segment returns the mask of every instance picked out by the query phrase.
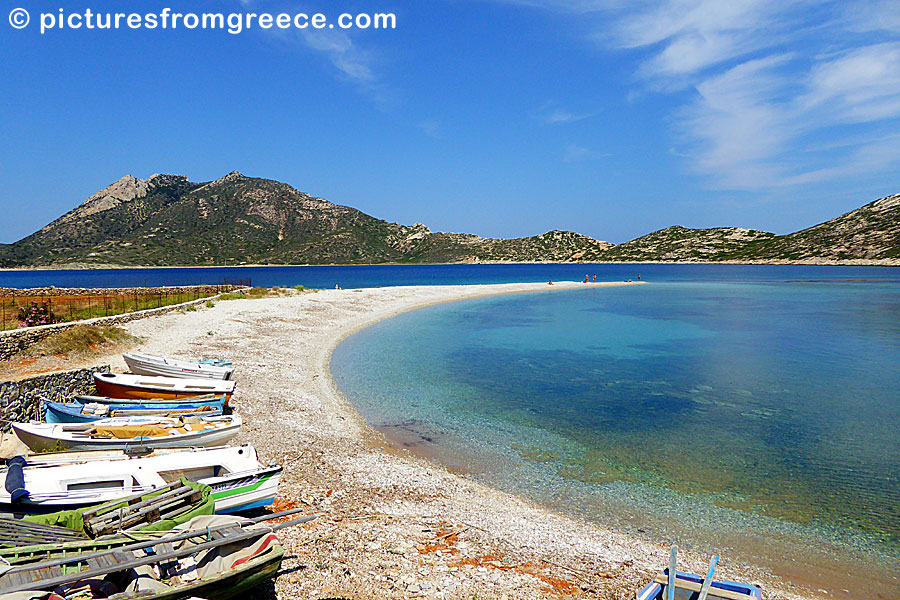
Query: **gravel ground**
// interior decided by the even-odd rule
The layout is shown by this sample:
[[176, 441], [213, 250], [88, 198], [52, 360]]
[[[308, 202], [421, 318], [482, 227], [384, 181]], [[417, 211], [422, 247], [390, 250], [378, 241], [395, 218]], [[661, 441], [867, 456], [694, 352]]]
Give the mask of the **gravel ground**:
[[[443, 599], [542, 599], [558, 597], [629, 599], [666, 564], [669, 549], [546, 510], [525, 500], [478, 484], [404, 451], [393, 450], [379, 433], [370, 430], [334, 385], [328, 368], [331, 352], [344, 337], [384, 318], [434, 303], [493, 294], [584, 288], [582, 283], [433, 286], [295, 292], [279, 297], [225, 301], [195, 312], [173, 313], [127, 324], [128, 331], [145, 339], [140, 351], [176, 356], [215, 356], [235, 361], [238, 386], [231, 406], [244, 417], [245, 427], [236, 441], [253, 443], [263, 460], [280, 463], [285, 467], [277, 508], [307, 507], [323, 517], [280, 534], [287, 553], [282, 572], [272, 584], [255, 592], [255, 598], [304, 599], [343, 597], [362, 599], [426, 598]], [[786, 591], [787, 586], [752, 566], [735, 564], [724, 557], [719, 572], [723, 577], [763, 584], [767, 598], [803, 599], [819, 597]], [[679, 567], [705, 573], [707, 557], [681, 553]], [[94, 364], [110, 362], [115, 370], [126, 370], [120, 356], [94, 359]]]

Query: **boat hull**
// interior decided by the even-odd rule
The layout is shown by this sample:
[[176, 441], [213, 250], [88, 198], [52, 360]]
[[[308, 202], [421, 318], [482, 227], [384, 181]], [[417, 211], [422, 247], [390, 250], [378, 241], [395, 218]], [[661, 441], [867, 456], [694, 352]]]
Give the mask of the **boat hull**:
[[[50, 561], [64, 557], [69, 558], [68, 573], [72, 568], [83, 573], [84, 580], [97, 579], [105, 573], [116, 573], [116, 564], [123, 564], [121, 575], [113, 578], [131, 583], [113, 598], [151, 598], [155, 600], [183, 600], [187, 598], [202, 598], [217, 600], [246, 596], [249, 590], [275, 577], [281, 567], [284, 551], [276, 535], [269, 528], [260, 528], [259, 535], [232, 543], [225, 537], [215, 548], [199, 550], [193, 557], [180, 564], [168, 559], [165, 565], [143, 571], [140, 576], [160, 581], [160, 571], [165, 570], [171, 576], [174, 568], [181, 569], [184, 576], [170, 578], [165, 585], [158, 583], [134, 589], [137, 573], [130, 571], [134, 562], [131, 556], [117, 557], [110, 550], [146, 539], [140, 532], [131, 536], [116, 536], [104, 541], [92, 540], [75, 544], [41, 545], [14, 548], [4, 553], [9, 563], [27, 571], [32, 564], [31, 571], [26, 576], [33, 580], [31, 584], [19, 585], [18, 589], [47, 589], [47, 572], [53, 572], [38, 561]], [[199, 517], [172, 531], [170, 537], [191, 529], [200, 532], [216, 526], [216, 521], [202, 521], [222, 517]], [[93, 564], [78, 560], [78, 554], [107, 551], [102, 560]], [[189, 553], [192, 546], [199, 546], [209, 538], [201, 534], [192, 542], [181, 542], [175, 549]], [[17, 576], [16, 580], [0, 579], [0, 596], [8, 589], [15, 589], [22, 580]], [[153, 564], [151, 553], [143, 564]], [[157, 538], [165, 543], [166, 535]], [[73, 584], [78, 580], [77, 576], [70, 579]], [[204, 545], [216, 544], [215, 540]]]
[[234, 382], [212, 382], [206, 383], [202, 380], [189, 380], [159, 377], [146, 378], [134, 377], [126, 377], [121, 375], [102, 373], [94, 373], [94, 379], [98, 395], [114, 398], [133, 399], [153, 399], [176, 400], [211, 394], [224, 395], [226, 407], [234, 391]]
[[230, 367], [220, 366], [213, 364], [172, 359], [158, 356], [135, 354], [123, 354], [123, 358], [132, 373], [140, 375], [199, 379], [228, 380], [232, 378], [234, 369]]
[[24, 470], [24, 487], [30, 494], [14, 504], [5, 488], [5, 479], [9, 471], [0, 469], [0, 511], [34, 514], [78, 508], [121, 499], [129, 495], [160, 488], [179, 476], [210, 486], [217, 514], [228, 514], [265, 506], [272, 503], [277, 494], [282, 469], [278, 466], [264, 466], [259, 463], [255, 449], [251, 446], [181, 450], [155, 450], [144, 456], [130, 457], [120, 451], [71, 452], [31, 456]]
[[131, 438], [93, 438], [64, 435], [53, 429], [65, 426], [60, 424], [28, 423], [10, 423], [18, 438], [34, 452], [53, 452], [113, 449], [127, 450], [134, 448], [177, 448], [206, 447], [223, 445], [237, 435], [241, 422], [239, 418], [231, 417], [231, 424], [223, 425], [211, 430], [195, 431], [183, 434], [156, 437], [146, 436]]
[[182, 399], [165, 399], [161, 398], [143, 399], [116, 398], [107, 396], [85, 395], [76, 396], [72, 401], [83, 405], [93, 403], [113, 405], [118, 405], [114, 408], [129, 409], [133, 409], [140, 406], [164, 409], [170, 407], [174, 404], [179, 404], [187, 402], [194, 404], [219, 405], [225, 406], [225, 395], [206, 394]]
[[[708, 592], [707, 600], [762, 600], [762, 591], [757, 587], [752, 585], [728, 581], [717, 581], [713, 580]], [[703, 577], [692, 574], [679, 572], [676, 571], [676, 583], [674, 593], [675, 600], [692, 600], [696, 599], [703, 582]], [[666, 576], [669, 570], [666, 570], [653, 581], [636, 594], [636, 600], [665, 600], [667, 591]]]
[[224, 409], [224, 399], [217, 404], [205, 403], [175, 403], [152, 406], [144, 405], [109, 405], [107, 414], [93, 414], [84, 412], [85, 404], [75, 403], [68, 404], [52, 402], [44, 402], [44, 418], [46, 423], [89, 423], [104, 418], [122, 416], [153, 416], [172, 417], [198, 415], [203, 416], [216, 416], [221, 415]]

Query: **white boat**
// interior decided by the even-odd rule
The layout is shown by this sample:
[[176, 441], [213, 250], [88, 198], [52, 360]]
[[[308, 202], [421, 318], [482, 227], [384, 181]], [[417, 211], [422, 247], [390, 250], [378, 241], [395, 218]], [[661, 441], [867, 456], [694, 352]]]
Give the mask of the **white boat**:
[[234, 391], [235, 381], [223, 381], [128, 374], [104, 373], [94, 372], [94, 381], [99, 395], [113, 398], [166, 400], [179, 399], [211, 394], [226, 396], [226, 406]]
[[194, 447], [206, 447], [224, 444], [238, 433], [242, 420], [237, 414], [228, 416], [167, 418], [161, 417], [116, 417], [95, 421], [91, 423], [56, 424], [36, 422], [10, 423], [18, 438], [34, 452], [50, 452], [71, 450], [124, 449], [139, 447], [149, 448]]
[[124, 353], [123, 357], [131, 372], [140, 375], [198, 379], [230, 380], [233, 376], [234, 368], [230, 366], [221, 366], [205, 362], [181, 360], [159, 356], [134, 353]]
[[0, 469], [0, 510], [31, 513], [64, 510], [102, 503], [160, 488], [182, 477], [211, 486], [216, 513], [229, 513], [265, 506], [272, 503], [276, 495], [282, 468], [278, 466], [265, 466], [259, 463], [255, 449], [249, 445], [233, 447], [174, 449], [158, 449], [136, 456], [120, 451], [63, 452], [28, 456], [23, 471], [26, 496], [13, 503], [5, 484], [9, 468]]

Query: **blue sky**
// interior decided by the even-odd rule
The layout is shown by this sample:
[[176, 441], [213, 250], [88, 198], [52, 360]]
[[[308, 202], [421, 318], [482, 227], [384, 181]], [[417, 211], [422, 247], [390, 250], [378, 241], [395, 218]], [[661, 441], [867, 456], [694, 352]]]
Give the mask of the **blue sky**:
[[[62, 3], [6, 0], [0, 20], [0, 134], [0, 242], [12, 242], [31, 233], [125, 174], [182, 173], [194, 181], [212, 180], [232, 171], [284, 181], [303, 191], [392, 221], [505, 238], [564, 228], [617, 243], [675, 223], [691, 227], [740, 226], [785, 233], [815, 224], [883, 196], [900, 192], [900, 2], [532, 0], [194, 1], [64, 3], [65, 10], [104, 12], [243, 12], [396, 13], [396, 30], [247, 30], [238, 35], [206, 30], [55, 30], [39, 34], [38, 13], [57, 11]], [[32, 22], [23, 30], [12, 29], [5, 14], [17, 6], [30, 11]]]

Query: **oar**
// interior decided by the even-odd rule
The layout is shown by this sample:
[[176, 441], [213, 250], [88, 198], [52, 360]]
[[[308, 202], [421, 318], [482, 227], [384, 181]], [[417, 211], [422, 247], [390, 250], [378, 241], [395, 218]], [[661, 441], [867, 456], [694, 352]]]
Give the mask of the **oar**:
[[670, 551], [670, 554], [668, 570], [668, 579], [666, 593], [666, 600], [674, 600], [677, 557], [677, 545], [673, 545]]
[[716, 566], [719, 560], [719, 556], [715, 554], [710, 561], [709, 568], [700, 590], [699, 595], [697, 600], [706, 600], [707, 595], [712, 582]]

